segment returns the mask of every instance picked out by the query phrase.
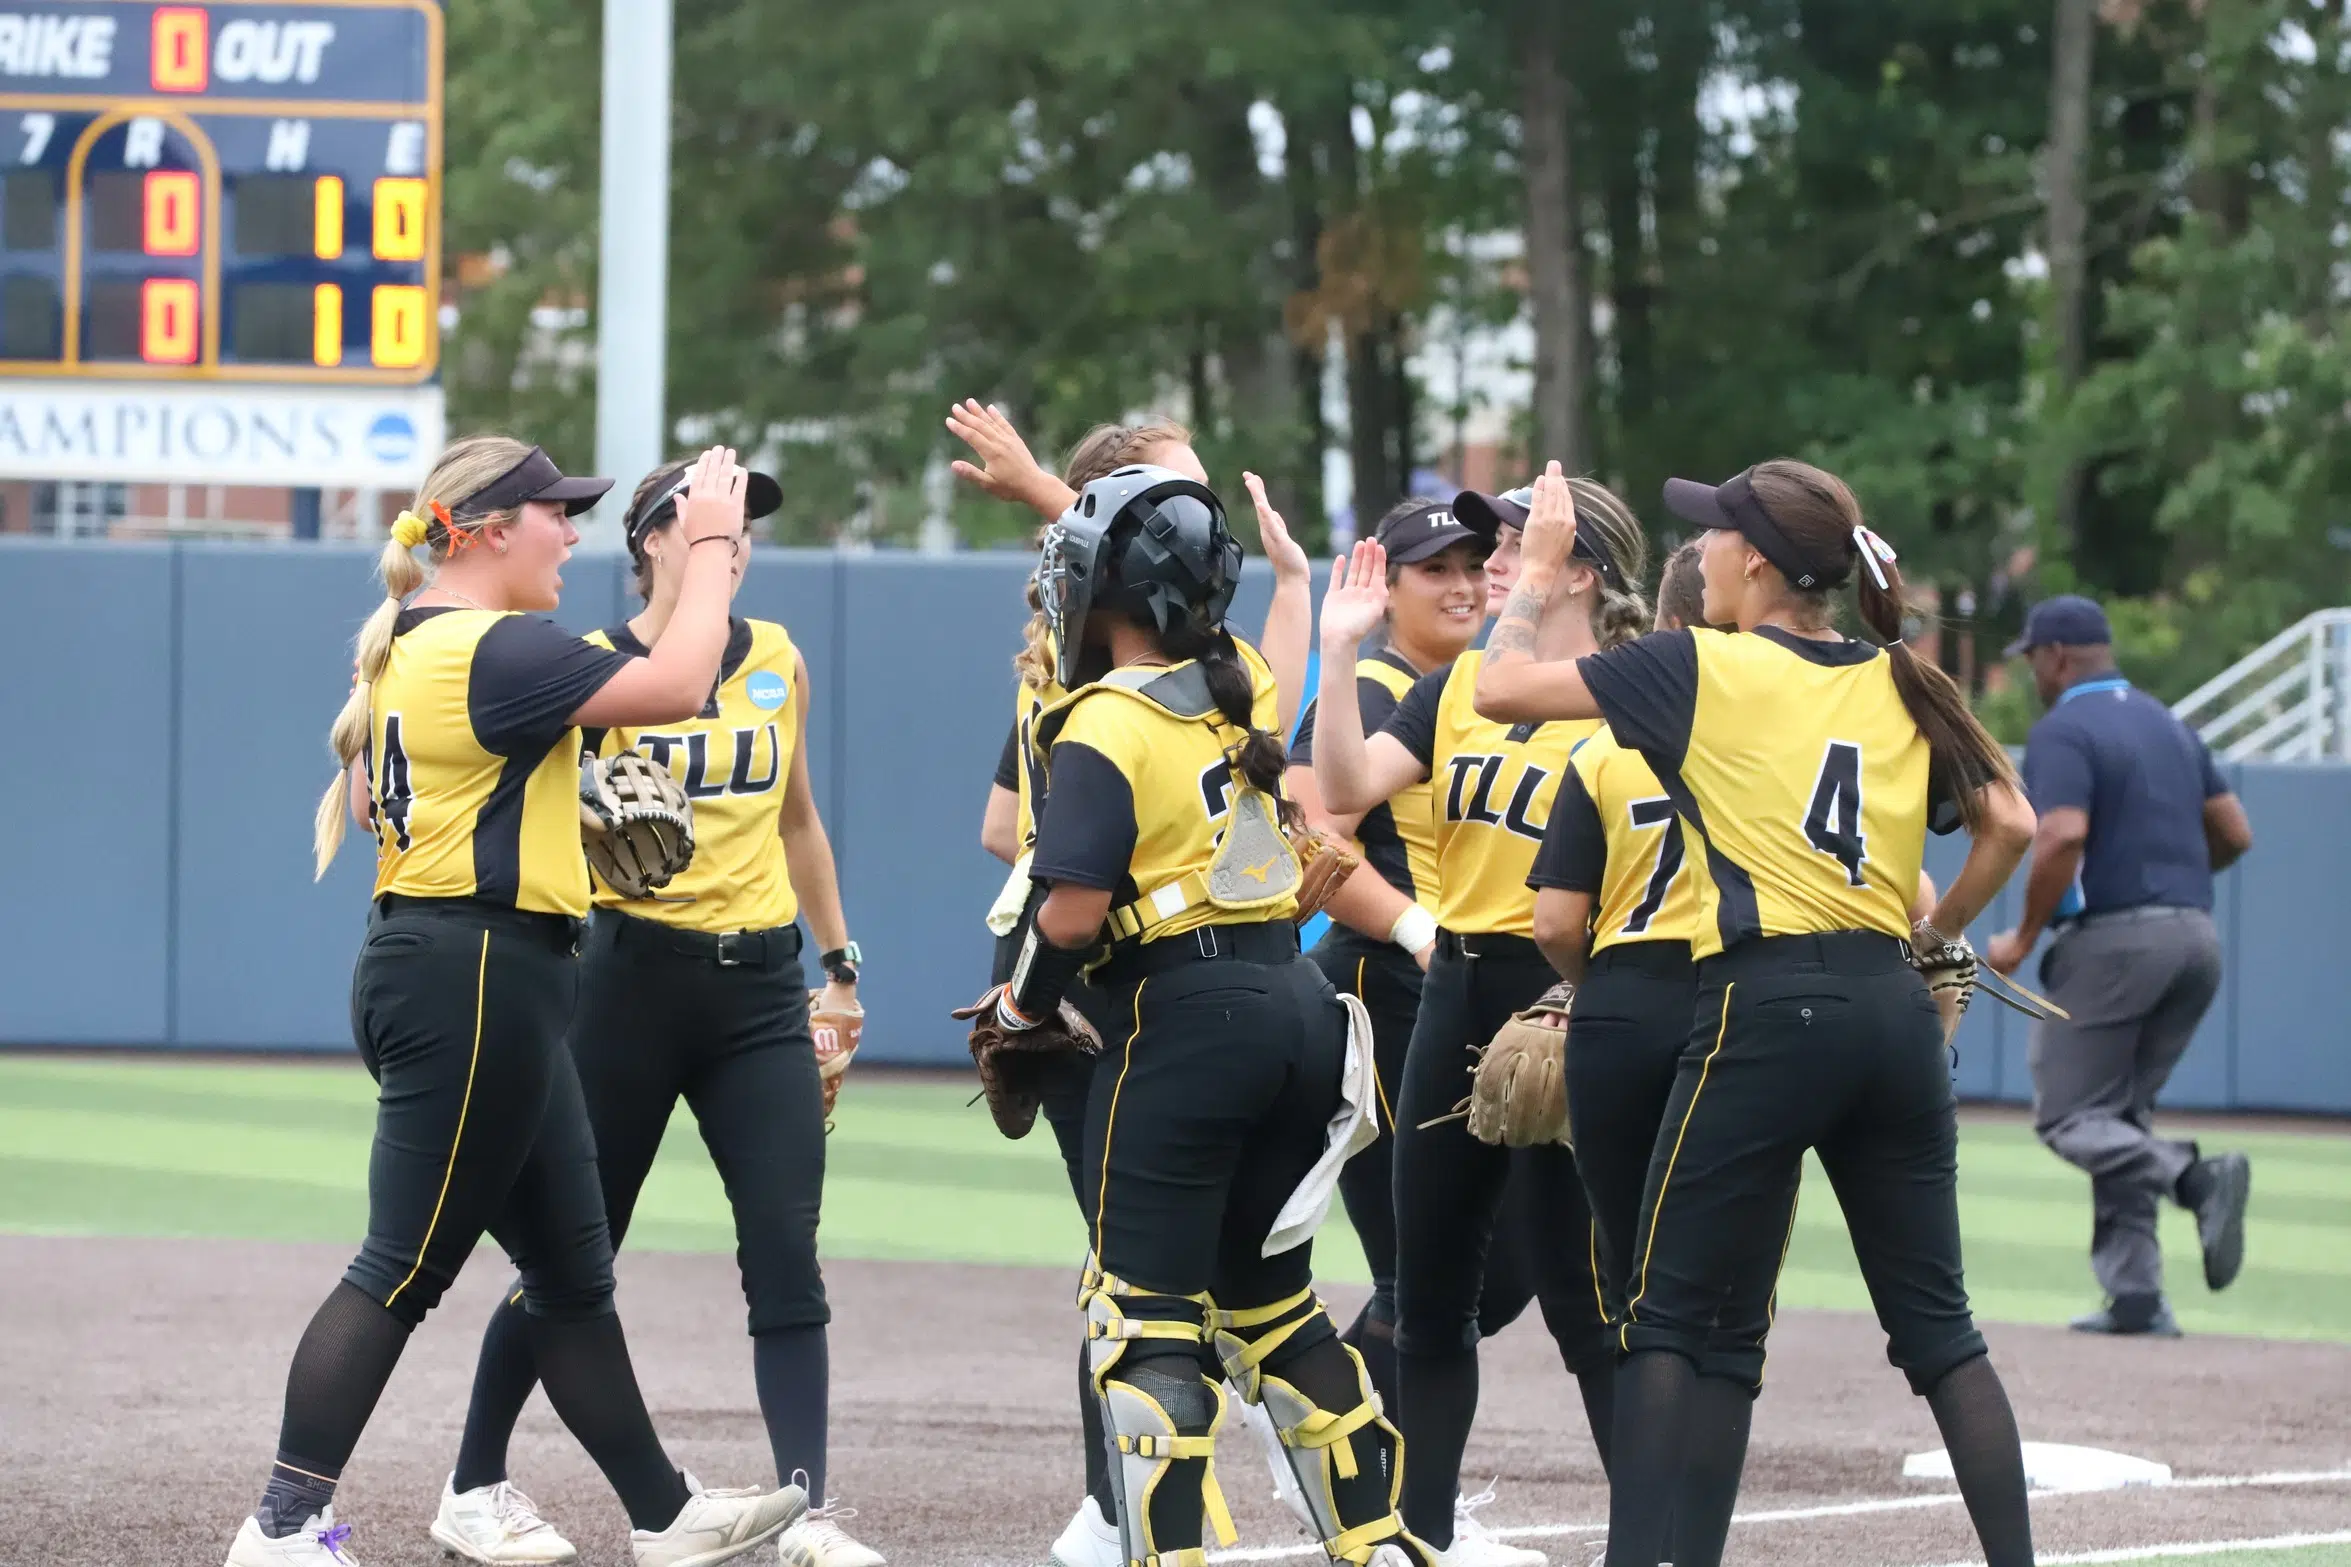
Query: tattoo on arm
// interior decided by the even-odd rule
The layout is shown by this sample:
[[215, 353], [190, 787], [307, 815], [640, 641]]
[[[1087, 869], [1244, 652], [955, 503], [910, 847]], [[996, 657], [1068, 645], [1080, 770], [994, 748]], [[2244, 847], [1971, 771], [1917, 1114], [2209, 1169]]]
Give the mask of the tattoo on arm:
[[1520, 655], [1531, 658], [1535, 649], [1536, 630], [1549, 595], [1548, 586], [1539, 592], [1521, 584], [1513, 590], [1488, 641], [1487, 653], [1489, 662], [1501, 655]]

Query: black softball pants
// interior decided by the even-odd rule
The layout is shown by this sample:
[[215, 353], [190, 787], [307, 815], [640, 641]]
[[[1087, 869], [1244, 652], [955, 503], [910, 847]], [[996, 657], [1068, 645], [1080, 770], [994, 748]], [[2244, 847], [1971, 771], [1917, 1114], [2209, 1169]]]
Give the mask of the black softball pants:
[[[1574, 1156], [1564, 1147], [1509, 1150], [1479, 1142], [1451, 1111], [1469, 1091], [1478, 1048], [1559, 978], [1527, 938], [1446, 933], [1425, 979], [1396, 1112], [1398, 1422], [1411, 1455], [1403, 1496], [1404, 1519], [1411, 1531], [1441, 1549], [1450, 1547], [1460, 1463], [1477, 1403], [1477, 1358], [1491, 1262], [1514, 1249], [1564, 1363], [1577, 1377], [1596, 1442], [1605, 1459], [1612, 1355], [1593, 1226]], [[1506, 1207], [1518, 1217], [1517, 1237], [1497, 1235]]]
[[472, 901], [391, 898], [378, 901], [354, 974], [351, 1015], [362, 1060], [379, 1085], [378, 1124], [370, 1161], [368, 1237], [341, 1283], [313, 1317], [290, 1366], [277, 1464], [257, 1515], [267, 1532], [284, 1533], [326, 1501], [413, 1329], [438, 1301], [486, 1229], [500, 1241], [521, 1272], [520, 1303], [531, 1347], [558, 1413], [613, 1484], [637, 1528], [664, 1529], [686, 1501], [685, 1486], [652, 1432], [613, 1306], [611, 1251], [580, 1083], [561, 1041], [578, 995], [577, 921]]
[[[730, 1200], [759, 1388], [781, 1482], [802, 1470], [820, 1498], [824, 1479], [827, 1358], [822, 1327], [830, 1319], [815, 1250], [824, 1172], [823, 1111], [796, 926], [715, 938], [604, 909], [589, 927], [580, 1009], [569, 1038], [597, 1154], [597, 1169], [614, 1249], [621, 1244], [678, 1100], [688, 1102]], [[515, 1291], [485, 1332], [454, 1481], [461, 1491], [505, 1478], [508, 1440], [539, 1373], [515, 1317], [522, 1292]]]
[[1901, 941], [1883, 934], [1855, 931], [1752, 939], [1700, 963], [1698, 1008], [1652, 1157], [1621, 1339], [1628, 1356], [1622, 1377], [1608, 1567], [1648, 1567], [1661, 1558], [1697, 1367], [1740, 1285], [1783, 1249], [1803, 1153], [1815, 1149], [1838, 1198], [1893, 1361], [1931, 1405], [1992, 1567], [2031, 1561], [2022, 1464], [2014, 1419], [1970, 1312], [1962, 1272], [1956, 1189], [1957, 1114], [1939, 1016]]

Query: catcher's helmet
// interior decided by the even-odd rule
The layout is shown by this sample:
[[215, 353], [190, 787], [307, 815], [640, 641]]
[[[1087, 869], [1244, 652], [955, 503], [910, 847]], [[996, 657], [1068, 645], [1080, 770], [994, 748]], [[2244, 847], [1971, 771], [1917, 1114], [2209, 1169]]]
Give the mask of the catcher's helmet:
[[1162, 635], [1189, 619], [1210, 630], [1220, 627], [1238, 583], [1243, 549], [1228, 529], [1221, 504], [1209, 488], [1164, 467], [1131, 464], [1088, 484], [1073, 506], [1046, 531], [1036, 575], [1038, 597], [1056, 645], [1056, 677], [1065, 687], [1075, 683], [1088, 614], [1109, 609], [1154, 626]]

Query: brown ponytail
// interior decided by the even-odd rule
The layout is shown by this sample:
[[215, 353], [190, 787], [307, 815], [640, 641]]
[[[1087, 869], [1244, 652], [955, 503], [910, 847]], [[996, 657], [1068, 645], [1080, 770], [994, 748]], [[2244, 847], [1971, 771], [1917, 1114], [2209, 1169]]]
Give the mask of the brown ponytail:
[[1287, 766], [1287, 751], [1279, 735], [1256, 726], [1254, 681], [1229, 631], [1220, 626], [1213, 629], [1195, 620], [1175, 626], [1161, 640], [1163, 652], [1171, 659], [1195, 658], [1202, 667], [1210, 694], [1223, 720], [1245, 736], [1226, 753], [1237, 775], [1247, 785], [1275, 799], [1284, 825], [1294, 830], [1304, 826], [1303, 810], [1283, 794], [1281, 785]]
[[[1843, 560], [1854, 581], [1859, 619], [1887, 651], [1897, 692], [1942, 769], [1967, 827], [1980, 826], [1982, 790], [1993, 784], [2017, 784], [2013, 762], [1976, 717], [1963, 692], [1944, 670], [1918, 657], [1904, 641], [1904, 582], [1894, 562], [1877, 559], [1886, 583], [1881, 588], [1853, 535], [1865, 522], [1859, 502], [1842, 480], [1808, 464], [1779, 458], [1752, 470], [1753, 492], [1792, 543], [1814, 561]], [[1830, 586], [1795, 595], [1818, 614], [1818, 625], [1828, 624]]]

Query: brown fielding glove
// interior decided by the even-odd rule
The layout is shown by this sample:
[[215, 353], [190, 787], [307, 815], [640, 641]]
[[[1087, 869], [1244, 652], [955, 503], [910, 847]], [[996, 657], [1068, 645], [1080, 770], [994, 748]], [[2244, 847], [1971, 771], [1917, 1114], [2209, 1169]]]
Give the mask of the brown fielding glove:
[[1547, 991], [1534, 1005], [1514, 1015], [1480, 1052], [1468, 1105], [1468, 1130], [1482, 1142], [1512, 1148], [1549, 1144], [1570, 1145], [1563, 1049], [1575, 986], [1563, 981]]
[[691, 802], [669, 770], [631, 748], [608, 758], [583, 757], [581, 765], [579, 796], [584, 846], [589, 863], [605, 884], [629, 900], [647, 898], [691, 865], [694, 852]]
[[1095, 1056], [1103, 1050], [1099, 1035], [1068, 1000], [1062, 1000], [1055, 1014], [1027, 1030], [1007, 1030], [996, 1016], [996, 1005], [1003, 986], [994, 986], [971, 1005], [950, 1014], [958, 1020], [972, 1020], [970, 1048], [994, 1122], [1005, 1137], [1016, 1140], [1028, 1135], [1040, 1110], [1046, 1079], [1070, 1055]]
[[1320, 828], [1307, 828], [1291, 837], [1303, 871], [1296, 895], [1297, 907], [1296, 920], [1301, 924], [1322, 910], [1361, 862], [1361, 857], [1349, 842]]
[[832, 1117], [843, 1080], [861, 1040], [864, 1012], [861, 1006], [851, 1009], [828, 1009], [822, 1006], [823, 990], [810, 990], [810, 1025], [821, 1082], [826, 1131], [832, 1130]]

